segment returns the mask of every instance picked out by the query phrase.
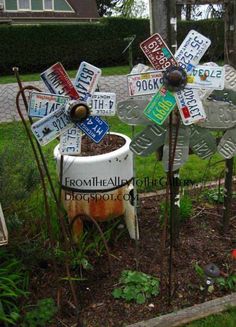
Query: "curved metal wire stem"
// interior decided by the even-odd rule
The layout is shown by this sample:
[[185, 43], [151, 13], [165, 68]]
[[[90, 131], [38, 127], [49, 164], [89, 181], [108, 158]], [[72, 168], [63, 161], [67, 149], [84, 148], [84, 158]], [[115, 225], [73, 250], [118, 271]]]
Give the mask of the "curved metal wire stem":
[[77, 219], [81, 219], [83, 221], [92, 221], [96, 227], [99, 232], [104, 245], [107, 253], [109, 266], [109, 271], [111, 274], [112, 270], [111, 257], [108, 245], [106, 240], [104, 236], [104, 234], [101, 228], [97, 222], [93, 217], [83, 214], [84, 215], [78, 214], [72, 220], [70, 224], [72, 229], [73, 224], [74, 224]]
[[[19, 88], [22, 93], [22, 97], [27, 115], [28, 113], [28, 105], [26, 97], [24, 91], [27, 90], [34, 90], [40, 92], [42, 91], [38, 88], [33, 86], [27, 86], [23, 87], [19, 75], [19, 71], [17, 67], [14, 67], [13, 70], [19, 86]], [[46, 161], [41, 148], [40, 144], [37, 141], [36, 145], [40, 155], [45, 172], [47, 176], [52, 193], [54, 198], [57, 205], [59, 205], [59, 202], [56, 195], [55, 189], [53, 185], [52, 181], [48, 168]], [[33, 121], [31, 117], [29, 115], [29, 119], [31, 126], [33, 123]]]
[[[32, 138], [31, 133], [28, 128], [27, 124], [21, 111], [19, 102], [20, 96], [24, 90], [20, 90], [17, 94], [16, 99], [16, 107], [19, 115], [25, 128], [28, 137], [33, 151], [37, 166], [40, 175], [41, 183], [43, 191], [45, 207], [45, 212], [47, 227], [48, 229], [51, 246], [52, 246], [54, 242], [53, 238], [51, 221], [50, 219], [49, 206], [47, 198], [46, 183], [45, 185], [44, 175], [42, 169], [35, 146], [35, 145]], [[56, 272], [56, 265], [54, 260], [54, 266]]]

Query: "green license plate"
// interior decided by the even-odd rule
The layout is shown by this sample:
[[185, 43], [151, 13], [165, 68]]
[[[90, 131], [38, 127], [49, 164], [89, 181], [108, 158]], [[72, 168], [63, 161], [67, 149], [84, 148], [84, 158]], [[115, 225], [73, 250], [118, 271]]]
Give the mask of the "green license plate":
[[144, 113], [146, 117], [159, 125], [162, 125], [165, 120], [176, 105], [176, 101], [174, 95], [170, 92], [164, 87], [162, 87], [158, 93], [154, 96], [146, 108], [145, 107]]

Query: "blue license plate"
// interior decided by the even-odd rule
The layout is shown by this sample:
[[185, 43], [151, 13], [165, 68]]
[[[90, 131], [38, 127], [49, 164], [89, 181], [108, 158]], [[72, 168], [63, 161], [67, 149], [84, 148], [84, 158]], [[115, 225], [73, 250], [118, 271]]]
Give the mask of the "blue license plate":
[[96, 143], [99, 143], [103, 138], [106, 134], [108, 132], [109, 128], [108, 124], [104, 121], [98, 116], [90, 116], [90, 117], [85, 120], [85, 121], [81, 123], [77, 123], [76, 126], [78, 127]]

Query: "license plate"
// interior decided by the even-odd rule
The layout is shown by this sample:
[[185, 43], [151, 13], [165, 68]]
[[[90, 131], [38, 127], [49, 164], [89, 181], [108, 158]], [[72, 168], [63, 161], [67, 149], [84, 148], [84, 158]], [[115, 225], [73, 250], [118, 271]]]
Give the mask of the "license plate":
[[158, 93], [154, 96], [144, 111], [145, 116], [159, 125], [162, 125], [170, 113], [174, 108], [176, 104], [176, 101], [174, 96], [164, 87], [162, 87]]
[[142, 132], [135, 136], [130, 144], [130, 150], [136, 154], [137, 155], [146, 156], [150, 154], [156, 150], [164, 144], [166, 129], [156, 124], [152, 124], [152, 125], [147, 126]]
[[172, 65], [176, 65], [177, 63], [173, 55], [164, 41], [161, 36], [157, 33], [156, 33], [141, 43], [140, 46], [142, 50], [152, 65], [155, 69], [160, 70], [165, 69]]
[[4, 216], [1, 205], [1, 202], [0, 204], [0, 246], [6, 245], [8, 242], [8, 232]]
[[212, 67], [208, 66], [197, 66], [197, 67], [193, 69], [191, 75], [188, 75], [187, 84], [188, 87], [197, 88], [211, 89], [220, 90], [224, 89], [224, 69], [223, 67], [213, 66]]
[[[186, 128], [182, 126], [180, 126], [178, 133], [176, 146], [174, 155], [173, 166], [173, 171], [174, 171], [180, 168], [187, 161], [189, 153], [189, 140], [190, 132], [189, 128]], [[169, 145], [169, 131], [167, 130], [165, 141], [165, 144], [163, 150], [163, 154], [162, 163], [165, 171], [168, 172], [169, 170], [169, 150], [170, 152]], [[172, 132], [172, 144], [171, 148], [172, 150], [171, 157], [173, 157], [173, 151], [175, 143], [176, 135], [176, 129], [174, 128]]]
[[195, 125], [191, 125], [190, 128], [191, 133], [190, 138], [190, 146], [194, 153], [203, 159], [206, 159], [212, 156], [216, 151], [217, 150], [216, 141], [215, 137], [206, 129], [200, 127]]
[[29, 116], [34, 117], [39, 117], [41, 118], [55, 111], [66, 104], [70, 99], [69, 97], [62, 96], [53, 94], [38, 92], [32, 92], [30, 95], [29, 103], [28, 108], [28, 112]]
[[107, 132], [108, 132], [109, 128], [108, 124], [97, 116], [91, 116], [84, 121], [84, 122], [76, 124], [77, 126], [78, 127], [92, 139], [95, 143], [99, 143], [103, 138]]
[[77, 99], [79, 98], [79, 94], [77, 92], [65, 70], [61, 63], [56, 63], [45, 71], [40, 75], [45, 84], [51, 93], [68, 96], [72, 99]]
[[116, 112], [116, 95], [115, 93], [101, 92], [94, 92], [91, 99], [90, 103], [91, 109], [91, 115], [96, 116], [94, 115], [105, 116], [114, 116]]
[[96, 90], [98, 81], [101, 75], [101, 69], [98, 68], [84, 61], [80, 64], [74, 83], [74, 84], [78, 93], [79, 93], [80, 99], [83, 101], [87, 101], [91, 96], [95, 90]]
[[198, 122], [205, 119], [206, 115], [201, 101], [197, 91], [196, 89], [188, 88], [187, 87], [183, 90], [175, 93], [176, 102], [177, 102], [181, 117], [184, 124], [185, 125], [190, 125], [190, 124]]
[[236, 69], [229, 65], [225, 65], [225, 88], [227, 89], [231, 89], [235, 91], [236, 91]]
[[192, 70], [198, 63], [204, 54], [207, 50], [211, 43], [210, 39], [207, 38], [201, 34], [194, 30], [191, 30], [187, 35], [175, 54], [175, 57], [181, 67], [185, 69], [187, 72], [191, 72]]
[[163, 83], [163, 73], [159, 71], [160, 72], [152, 72], [137, 74], [131, 74], [127, 76], [128, 83], [128, 87], [129, 95], [131, 96], [135, 96], [153, 94], [157, 92], [159, 90]]
[[121, 121], [129, 125], [135, 126], [136, 125], [150, 125], [150, 120], [145, 117], [143, 113], [143, 112], [145, 108], [148, 104], [150, 100], [151, 99], [147, 99], [147, 97], [142, 97], [132, 98], [119, 102], [117, 106], [117, 115]]
[[64, 108], [61, 108], [56, 111], [36, 122], [31, 126], [32, 131], [38, 141], [40, 145], [45, 145], [63, 133], [71, 127], [73, 126], [73, 124], [66, 114]]
[[78, 127], [71, 128], [66, 131], [66, 132], [61, 135], [60, 140], [60, 153], [63, 155], [77, 155], [81, 153], [81, 132]]
[[205, 113], [206, 111], [206, 119], [204, 122], [200, 123], [200, 126], [211, 130], [225, 130], [234, 127], [236, 124], [236, 106], [234, 106], [226, 102], [220, 101], [214, 101], [204, 100], [203, 102]]
[[226, 132], [221, 139], [221, 140], [217, 148], [218, 148], [218, 152], [226, 159], [230, 159], [236, 155], [236, 128], [232, 128], [234, 129], [227, 130]]

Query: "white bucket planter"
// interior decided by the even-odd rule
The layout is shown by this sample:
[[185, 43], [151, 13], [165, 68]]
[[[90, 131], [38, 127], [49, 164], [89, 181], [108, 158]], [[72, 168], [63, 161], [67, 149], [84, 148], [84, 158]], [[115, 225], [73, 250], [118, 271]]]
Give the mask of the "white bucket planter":
[[[106, 221], [124, 215], [131, 238], [135, 238], [135, 218], [134, 209], [129, 200], [131, 200], [130, 192], [132, 188], [130, 184], [133, 177], [133, 155], [129, 148], [130, 138], [122, 134], [116, 133], [111, 133], [111, 135], [116, 135], [120, 136], [125, 140], [125, 144], [120, 148], [114, 151], [104, 154], [92, 156], [72, 156], [64, 155], [62, 181], [62, 200], [72, 225], [74, 237], [77, 238], [80, 236], [83, 229], [83, 222], [79, 219], [73, 219], [79, 215], [84, 215], [92, 217], [97, 221]], [[57, 170], [59, 176], [60, 174], [60, 166], [61, 156], [58, 145], [54, 150], [54, 156], [57, 162]]]

